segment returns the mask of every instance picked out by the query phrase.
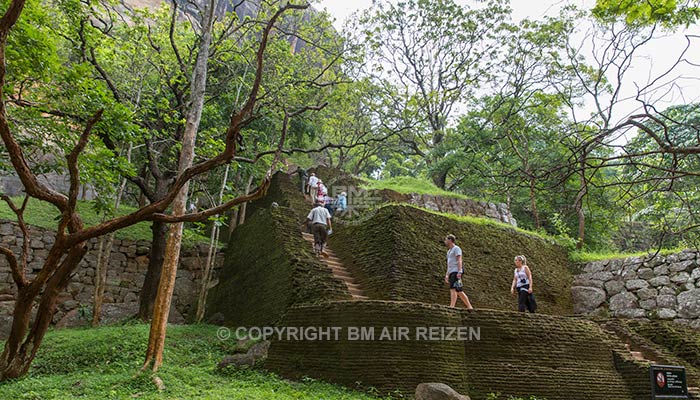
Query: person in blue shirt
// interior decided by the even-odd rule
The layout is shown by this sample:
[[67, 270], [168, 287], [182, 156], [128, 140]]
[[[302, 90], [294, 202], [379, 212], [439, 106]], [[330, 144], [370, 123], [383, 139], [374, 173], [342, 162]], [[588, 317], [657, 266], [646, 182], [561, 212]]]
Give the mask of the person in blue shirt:
[[341, 212], [341, 213], [347, 210], [347, 193], [345, 192], [341, 192], [341, 194], [337, 197], [336, 202], [336, 212]]

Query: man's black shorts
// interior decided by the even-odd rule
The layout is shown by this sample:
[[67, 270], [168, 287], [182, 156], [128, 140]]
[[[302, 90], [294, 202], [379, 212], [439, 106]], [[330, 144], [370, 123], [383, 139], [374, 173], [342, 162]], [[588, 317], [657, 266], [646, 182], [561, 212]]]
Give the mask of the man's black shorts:
[[457, 280], [457, 272], [453, 272], [449, 274], [449, 278], [448, 278], [450, 289], [454, 289], [455, 291], [459, 292], [463, 291], [463, 285], [461, 284], [461, 280]]

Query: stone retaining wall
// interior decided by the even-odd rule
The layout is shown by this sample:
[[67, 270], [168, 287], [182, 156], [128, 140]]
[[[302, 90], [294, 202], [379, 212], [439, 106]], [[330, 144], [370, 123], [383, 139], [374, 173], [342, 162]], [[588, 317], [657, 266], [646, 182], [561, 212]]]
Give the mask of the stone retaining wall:
[[575, 314], [596, 314], [632, 318], [645, 318], [670, 320], [700, 329], [700, 262], [698, 252], [687, 250], [682, 252], [666, 256], [646, 257], [637, 257], [590, 262], [582, 266], [582, 272], [575, 277], [572, 292]]
[[[474, 313], [447, 307], [420, 303], [376, 301], [344, 301], [295, 307], [289, 310], [279, 325], [285, 327], [335, 328], [339, 336], [319, 340], [283, 337], [273, 340], [265, 366], [284, 377], [299, 378], [306, 376], [321, 379], [351, 387], [374, 388], [382, 395], [399, 391], [410, 399], [418, 384], [426, 382], [443, 382], [474, 399], [486, 399], [489, 393], [500, 393], [501, 398], [535, 396], [552, 400], [631, 400], [651, 397], [649, 386], [632, 387], [648, 378], [648, 366], [633, 360], [620, 342], [608, 337], [596, 323], [574, 318], [481, 309]], [[479, 335], [469, 336], [469, 340], [457, 340], [441, 328], [467, 327], [478, 329]], [[367, 333], [374, 331], [373, 341], [367, 334], [360, 341], [349, 335], [351, 327], [364, 328]], [[392, 336], [395, 328], [407, 328], [407, 337]], [[431, 338], [418, 337], [418, 328], [432, 330]], [[384, 327], [389, 335], [383, 337]]]
[[[110, 259], [104, 296], [105, 304], [119, 304], [119, 309], [126, 313], [137, 310], [138, 298], [148, 264], [148, 257], [150, 242], [115, 239]], [[203, 268], [207, 255], [208, 245], [201, 245], [191, 249], [183, 248], [173, 298], [175, 317], [172, 321], [183, 321], [193, 314], [196, 304]], [[60, 323], [64, 317], [75, 319], [78, 310], [92, 306], [97, 257], [98, 239], [92, 239], [89, 244], [89, 251], [75, 272], [66, 290], [59, 299], [58, 310], [53, 322], [62, 325], [68, 324], [67, 320]], [[55, 233], [46, 229], [30, 226], [31, 245], [27, 273], [28, 278], [33, 278], [40, 269], [54, 241]], [[0, 338], [4, 328], [9, 329], [11, 319], [10, 315], [16, 290], [7, 261], [4, 257], [0, 257]], [[8, 247], [19, 255], [22, 237], [20, 229], [16, 223], [8, 221], [0, 221], [0, 245]], [[215, 275], [222, 262], [223, 254], [217, 256]]]
[[468, 199], [464, 199], [445, 197], [423, 194], [410, 194], [407, 203], [436, 211], [465, 216], [485, 217], [497, 220], [517, 227], [517, 222], [506, 205], [502, 203], [493, 203]]

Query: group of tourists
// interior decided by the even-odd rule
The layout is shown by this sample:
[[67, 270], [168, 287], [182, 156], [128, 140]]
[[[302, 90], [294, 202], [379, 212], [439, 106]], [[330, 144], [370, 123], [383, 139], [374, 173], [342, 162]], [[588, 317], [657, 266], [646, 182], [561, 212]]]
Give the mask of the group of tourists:
[[[457, 300], [460, 298], [470, 312], [474, 310], [467, 295], [464, 291], [464, 287], [462, 279], [464, 273], [462, 251], [460, 247], [456, 244], [456, 237], [451, 234], [446, 236], [444, 242], [447, 248], [447, 271], [445, 275], [445, 283], [450, 287], [450, 307], [455, 307]], [[533, 314], [537, 307], [533, 292], [533, 282], [532, 273], [527, 264], [525, 255], [519, 255], [514, 258], [515, 269], [511, 289], [511, 294], [518, 297], [518, 310], [521, 312], [528, 311]]]
[[[335, 199], [328, 195], [328, 189], [320, 178], [314, 172], [307, 176], [306, 171], [300, 168], [298, 170], [302, 192], [314, 205], [304, 223], [308, 231], [314, 235], [314, 250], [317, 256], [328, 257], [325, 248], [328, 235], [332, 233], [332, 225], [331, 220], [334, 214], [347, 211], [347, 196], [344, 191]], [[472, 312], [474, 309], [464, 289], [462, 280], [464, 272], [462, 250], [456, 243], [456, 237], [450, 234], [445, 237], [444, 242], [447, 248], [447, 269], [444, 279], [450, 290], [450, 307], [455, 307], [458, 299], [464, 303], [468, 311]], [[515, 269], [510, 293], [518, 298], [518, 310], [522, 312], [527, 311], [534, 313], [537, 307], [533, 292], [533, 282], [532, 273], [523, 254], [514, 257]]]
[[328, 235], [332, 233], [332, 228], [331, 219], [334, 215], [344, 213], [348, 210], [347, 201], [347, 192], [342, 192], [335, 198], [330, 196], [327, 187], [319, 177], [313, 172], [307, 178], [305, 170], [299, 169], [301, 181], [301, 189], [307, 199], [310, 199], [313, 204], [313, 208], [309, 213], [305, 222], [307, 230], [314, 235], [314, 249], [316, 254], [328, 257], [325, 248]]
[[342, 213], [346, 212], [348, 208], [347, 201], [347, 193], [343, 191], [335, 198], [330, 196], [328, 188], [321, 179], [313, 172], [308, 175], [304, 169], [300, 168], [299, 167], [298, 172], [300, 176], [301, 190], [307, 199], [314, 205], [319, 204], [327, 209], [332, 216], [338, 213]]

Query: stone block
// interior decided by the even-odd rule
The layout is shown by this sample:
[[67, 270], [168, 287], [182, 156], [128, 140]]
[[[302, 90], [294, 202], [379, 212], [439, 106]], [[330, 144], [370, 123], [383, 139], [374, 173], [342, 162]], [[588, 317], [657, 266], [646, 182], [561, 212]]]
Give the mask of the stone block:
[[611, 297], [609, 303], [609, 307], [611, 311], [617, 311], [626, 310], [637, 308], [637, 297], [633, 293], [627, 292], [622, 292]]
[[635, 290], [644, 289], [648, 287], [649, 287], [649, 283], [646, 281], [642, 279], [631, 279], [633, 280], [628, 280], [625, 284], [626, 288], [629, 290]]

